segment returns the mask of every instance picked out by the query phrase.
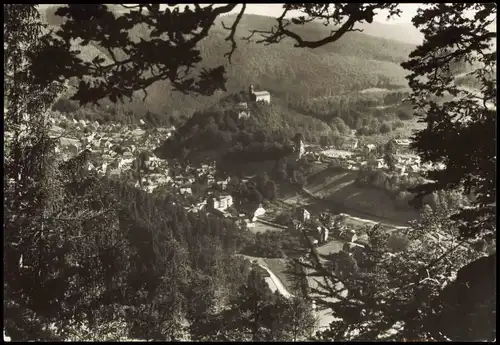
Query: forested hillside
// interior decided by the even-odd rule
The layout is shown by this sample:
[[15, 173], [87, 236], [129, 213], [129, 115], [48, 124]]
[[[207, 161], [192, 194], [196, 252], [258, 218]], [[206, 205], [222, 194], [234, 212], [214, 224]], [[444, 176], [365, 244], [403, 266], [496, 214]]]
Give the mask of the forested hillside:
[[[6, 311], [10, 336], [14, 338], [36, 337], [44, 333], [40, 325], [55, 318], [56, 336], [46, 334], [47, 339], [99, 340], [124, 338], [176, 340], [183, 339], [210, 339], [216, 329], [224, 334], [238, 332], [239, 339], [251, 340], [240, 332], [249, 323], [256, 326], [253, 336], [263, 340], [277, 340], [285, 334], [266, 335], [267, 321], [254, 321], [251, 309], [246, 317], [239, 314], [246, 309], [244, 301], [254, 299], [271, 318], [279, 318], [291, 312], [286, 301], [270, 294], [260, 276], [252, 273], [250, 264], [234, 254], [241, 251], [262, 250], [255, 235], [239, 228], [235, 222], [201, 212], [197, 214], [187, 212], [175, 195], [162, 193], [149, 194], [123, 182], [108, 179], [85, 169], [89, 157], [83, 154], [60, 164], [55, 154], [45, 152], [54, 173], [45, 182], [52, 186], [53, 191], [45, 196], [52, 207], [52, 214], [45, 216], [50, 225], [50, 234], [40, 240], [42, 248], [59, 248], [54, 253], [42, 249], [39, 256], [21, 249], [31, 237], [22, 238], [13, 229], [21, 228], [26, 231], [39, 228], [38, 218], [29, 218], [29, 224], [10, 219], [7, 253], [6, 277], [19, 276], [18, 283], [11, 285]], [[29, 329], [32, 335], [23, 331], [25, 314], [33, 316]], [[29, 299], [23, 306], [24, 316], [14, 313], [22, 299]], [[271, 309], [277, 303], [282, 303], [283, 309]], [[12, 244], [17, 239], [20, 248]], [[31, 272], [45, 272], [42, 276]], [[85, 325], [93, 330], [90, 335]], [[64, 297], [66, 303], [57, 302]], [[71, 320], [63, 315], [72, 315]]]
[[[222, 100], [215, 106], [196, 112], [183, 124], [179, 128], [175, 134], [158, 149], [158, 154], [163, 157], [192, 158], [199, 153], [203, 154], [207, 151], [213, 151], [214, 158], [223, 156], [232, 150], [258, 145], [264, 146], [289, 145], [294, 134], [301, 133], [307, 141], [318, 141], [319, 135], [332, 135], [330, 127], [320, 120], [307, 116], [278, 104], [252, 103], [246, 98], [246, 92], [231, 94]], [[238, 112], [235, 108], [236, 102], [247, 101], [249, 118], [238, 118]]]
[[[224, 41], [228, 34], [220, 22], [231, 23], [235, 16], [227, 16], [217, 21], [209, 36], [202, 41], [200, 47], [203, 60], [199, 67], [225, 65], [228, 79], [227, 92], [245, 91], [250, 83], [258, 88], [270, 91], [273, 96], [285, 99], [297, 98], [304, 99], [326, 96], [331, 96], [371, 87], [389, 87], [406, 85], [405, 74], [399, 64], [406, 59], [413, 45], [371, 36], [358, 32], [348, 33], [345, 39], [330, 45], [314, 49], [298, 49], [293, 47], [291, 42], [284, 40], [270, 49], [263, 44], [249, 43], [240, 39], [249, 35], [249, 30], [269, 28], [273, 25], [274, 18], [255, 15], [244, 15], [236, 33], [238, 47], [233, 56], [231, 65], [223, 54], [230, 50], [230, 42]], [[138, 94], [132, 102], [127, 102], [124, 107], [118, 107], [117, 114], [110, 116], [118, 118], [123, 116], [139, 118], [148, 111], [162, 116], [190, 116], [193, 111], [206, 108], [216, 103], [218, 98], [223, 97], [224, 93], [220, 92], [211, 97], [185, 95], [172, 90], [167, 82], [159, 82], [148, 88], [148, 96], [143, 103], [143, 94]], [[310, 23], [296, 30], [305, 37], [318, 37], [329, 33], [329, 29], [318, 23]], [[100, 53], [108, 53], [91, 43], [82, 49], [82, 59], [90, 60]], [[129, 33], [130, 37], [147, 39], [148, 33], [144, 26], [136, 26]], [[46, 20], [55, 27], [61, 23], [61, 19], [53, 14], [54, 10], [50, 8], [46, 14]]]

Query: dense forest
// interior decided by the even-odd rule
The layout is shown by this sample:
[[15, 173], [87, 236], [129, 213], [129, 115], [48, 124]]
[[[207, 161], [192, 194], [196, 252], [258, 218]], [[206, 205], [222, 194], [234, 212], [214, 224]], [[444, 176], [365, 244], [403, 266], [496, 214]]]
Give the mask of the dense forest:
[[[226, 155], [232, 159], [241, 154], [238, 158], [243, 162], [248, 158], [252, 160], [277, 160], [290, 153], [292, 149], [289, 145], [293, 136], [299, 131], [329, 131], [328, 127], [317, 120], [307, 117], [299, 117], [285, 113], [281, 107], [271, 104], [249, 102], [244, 91], [227, 97], [216, 106], [203, 111], [196, 112], [182, 125], [178, 129], [172, 137], [166, 140], [162, 146], [157, 149], [158, 156], [185, 159], [207, 151], [213, 151], [215, 158], [221, 158]], [[247, 101], [248, 108], [244, 112], [250, 116], [239, 117], [241, 110], [236, 109], [236, 102]]]
[[[9, 260], [7, 275], [17, 274], [20, 279], [17, 284], [10, 287], [9, 296], [29, 296], [31, 302], [24, 305], [25, 312], [34, 313], [41, 324], [65, 314], [73, 315], [67, 324], [56, 324], [65, 331], [57, 335], [63, 338], [100, 340], [111, 332], [113, 340], [118, 336], [143, 339], [185, 339], [186, 334], [199, 339], [225, 339], [238, 329], [240, 340], [248, 321], [256, 323], [249, 339], [282, 339], [290, 334], [273, 320], [286, 316], [288, 301], [271, 294], [261, 276], [249, 273], [254, 270], [246, 260], [235, 258], [234, 254], [240, 252], [262, 255], [268, 252], [269, 240], [264, 242], [258, 236], [240, 229], [234, 222], [203, 213], [187, 213], [174, 195], [157, 193], [152, 195], [121, 182], [98, 177], [95, 173], [86, 170], [86, 157], [82, 154], [58, 166], [53, 153], [49, 155], [56, 173], [47, 183], [59, 187], [53, 191], [52, 203], [66, 202], [66, 206], [56, 206], [47, 220], [53, 229], [66, 234], [63, 238], [53, 234], [41, 239], [43, 246], [56, 246], [60, 248], [57, 252], [43, 252], [41, 258], [24, 252], [21, 256], [22, 267]], [[239, 313], [245, 308], [244, 302], [253, 298], [265, 305], [269, 320], [252, 321], [252, 313], [246, 321]], [[10, 336], [14, 338], [27, 336], [16, 333], [16, 329], [24, 329], [23, 320], [10, 313], [14, 305], [8, 304], [6, 312], [13, 324], [9, 324]], [[210, 333], [215, 329], [203, 323], [221, 322], [222, 317], [224, 332], [218, 335]], [[79, 321], [95, 331], [90, 339], [79, 326], [71, 326]], [[43, 276], [33, 276], [36, 270], [47, 270], [51, 274]], [[9, 248], [8, 260], [16, 258], [15, 248]], [[77, 218], [60, 216], [75, 211], [81, 215]], [[40, 331], [35, 322], [31, 327], [34, 334]], [[280, 239], [270, 239], [277, 247]], [[64, 296], [66, 304], [56, 303]], [[280, 334], [267, 334], [266, 328]], [[14, 297], [11, 303], [22, 302]], [[34, 278], [37, 284], [27, 283]], [[303, 305], [305, 314], [308, 306]]]
[[[164, 142], [157, 152], [160, 156], [185, 159], [202, 156], [211, 152], [206, 158], [221, 158], [233, 162], [278, 160], [292, 153], [291, 139], [299, 132], [307, 143], [319, 143], [326, 146], [340, 142], [342, 138], [351, 134], [351, 130], [355, 130], [358, 135], [370, 136], [376, 134], [386, 134], [405, 125], [403, 121], [413, 119], [412, 105], [405, 101], [409, 93], [402, 91], [363, 93], [354, 93], [349, 95], [310, 100], [290, 98], [288, 102], [279, 100], [268, 104], [249, 101], [246, 92], [242, 91], [223, 98], [216, 106], [196, 112], [180, 126], [175, 134]], [[241, 109], [236, 108], [238, 102], [246, 102], [248, 107], [240, 118]]]
[[[248, 28], [270, 27], [273, 19], [269, 17], [253, 15], [244, 15], [236, 33], [238, 45], [230, 64], [223, 54], [232, 48], [224, 39], [227, 34], [220, 21], [216, 22], [212, 33], [201, 42], [200, 47], [202, 59], [201, 67], [222, 65], [226, 66], [228, 82], [226, 88], [229, 93], [245, 90], [252, 84], [269, 91], [276, 97], [286, 100], [298, 98], [311, 98], [336, 95], [372, 87], [391, 88], [406, 85], [404, 70], [399, 65], [412, 49], [412, 45], [355, 32], [347, 33], [347, 39], [332, 46], [326, 46], [313, 50], [296, 49], [286, 39], [271, 50], [260, 44], [244, 42], [241, 38], [248, 35]], [[149, 111], [162, 124], [170, 117], [190, 116], [195, 110], [203, 110], [216, 104], [219, 99], [227, 96], [223, 92], [219, 92], [213, 97], [185, 95], [175, 91], [166, 82], [158, 82], [147, 89], [148, 97], [143, 101], [144, 94], [140, 93], [136, 94], [131, 102], [126, 102], [111, 112], [107, 108], [111, 103], [104, 99], [99, 107], [81, 108], [73, 104], [67, 105], [66, 95], [54, 109], [72, 109], [69, 115], [92, 119], [102, 116], [118, 122], [136, 122]], [[90, 61], [98, 55], [109, 60], [109, 52], [91, 42], [87, 46], [79, 47], [83, 61]], [[319, 24], [311, 23], [306, 26], [296, 28], [307, 36], [316, 36], [324, 34], [328, 29]], [[48, 8], [45, 14], [45, 20], [55, 29], [61, 22], [61, 18], [54, 15], [55, 8]], [[138, 25], [128, 33], [133, 38], [147, 39], [149, 34], [145, 26]], [[234, 16], [223, 17], [224, 22], [234, 21]]]
[[356, 130], [358, 134], [367, 136], [380, 133], [384, 134], [401, 127], [404, 126], [402, 121], [413, 119], [413, 110], [411, 105], [407, 100], [409, 96], [409, 92], [403, 90], [387, 91], [380, 91], [376, 90], [373, 92], [361, 93], [357, 92], [341, 96], [327, 97], [312, 99], [298, 98], [289, 100], [290, 107], [323, 121], [329, 125], [334, 135], [346, 135], [350, 129]]

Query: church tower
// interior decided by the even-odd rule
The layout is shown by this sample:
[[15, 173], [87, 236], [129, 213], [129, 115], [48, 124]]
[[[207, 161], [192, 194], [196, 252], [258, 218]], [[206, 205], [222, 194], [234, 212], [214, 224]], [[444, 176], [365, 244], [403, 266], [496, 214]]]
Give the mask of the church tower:
[[293, 137], [295, 156], [296, 154], [297, 159], [300, 159], [305, 152], [305, 148], [303, 140], [303, 137], [301, 133], [298, 133]]
[[255, 86], [251, 85], [249, 87], [249, 95], [248, 95], [250, 100], [253, 101], [255, 101], [255, 96], [254, 94], [255, 90], [254, 92], [254, 87]]

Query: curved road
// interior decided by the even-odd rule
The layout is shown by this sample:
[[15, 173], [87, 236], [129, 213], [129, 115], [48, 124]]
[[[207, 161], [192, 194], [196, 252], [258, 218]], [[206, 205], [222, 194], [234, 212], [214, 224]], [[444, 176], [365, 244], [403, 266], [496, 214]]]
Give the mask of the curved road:
[[294, 295], [289, 292], [282, 283], [280, 279], [267, 267], [261, 263], [257, 262], [257, 264], [268, 272], [272, 281], [277, 289], [280, 293], [282, 295], [286, 298], [294, 297]]
[[[314, 312], [317, 319], [317, 324], [316, 331], [322, 331], [328, 328], [331, 322], [339, 319], [335, 317], [331, 314], [331, 309], [325, 309], [317, 310], [314, 307]], [[265, 265], [258, 262], [259, 261], [257, 258], [256, 262], [260, 267], [264, 269], [269, 273], [270, 277], [269, 277], [274, 286], [280, 293], [282, 295], [286, 298], [294, 297], [294, 295], [289, 292], [282, 283], [280, 279]], [[267, 281], [271, 290], [275, 291], [271, 285], [269, 281]], [[331, 299], [329, 300], [332, 302], [335, 300]]]

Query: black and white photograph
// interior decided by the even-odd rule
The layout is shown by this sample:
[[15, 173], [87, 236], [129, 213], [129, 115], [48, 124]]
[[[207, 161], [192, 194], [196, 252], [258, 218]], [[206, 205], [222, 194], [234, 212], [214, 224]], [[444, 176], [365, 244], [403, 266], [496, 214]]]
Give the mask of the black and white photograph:
[[149, 342], [496, 342], [496, 260], [497, 6], [496, 2], [354, 3], [270, 3], [116, 4], [4, 4], [4, 101], [3, 342]]

